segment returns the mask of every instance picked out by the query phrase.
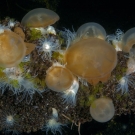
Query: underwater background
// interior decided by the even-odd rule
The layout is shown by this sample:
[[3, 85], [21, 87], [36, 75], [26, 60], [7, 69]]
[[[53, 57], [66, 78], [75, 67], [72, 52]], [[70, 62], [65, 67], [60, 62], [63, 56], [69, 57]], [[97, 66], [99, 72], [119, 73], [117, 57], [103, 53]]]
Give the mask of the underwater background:
[[[83, 24], [87, 22], [94, 22], [98, 23], [104, 27], [108, 35], [111, 34], [115, 33], [116, 29], [120, 29], [124, 32], [133, 27], [135, 27], [135, 10], [134, 5], [131, 0], [127, 2], [111, 1], [104, 2], [97, 0], [90, 1], [88, 0], [79, 1], [75, 0], [53, 0], [49, 2], [49, 0], [15, 0], [3, 0], [0, 4], [0, 20], [1, 20], [8, 16], [15, 19], [16, 20], [21, 21], [22, 17], [29, 11], [33, 9], [41, 7], [44, 8], [48, 8], [54, 11], [60, 16], [60, 19], [56, 24], [52, 25], [56, 28], [61, 30], [65, 28], [72, 30], [74, 29], [75, 31]], [[133, 112], [130, 113], [132, 114], [123, 114], [120, 116], [116, 116], [111, 120], [108, 122], [104, 123], [100, 123], [93, 120], [91, 122], [87, 122], [83, 124], [82, 124], [80, 129], [81, 135], [135, 135], [135, 116]], [[78, 127], [74, 126], [73, 127], [71, 131], [71, 125], [69, 125], [63, 129], [63, 135], [78, 135]], [[33, 135], [45, 135], [45, 133], [40, 131], [36, 131], [38, 132], [29, 133], [28, 134]], [[2, 130], [0, 134], [4, 134]], [[23, 134], [27, 134], [27, 133], [21, 133]]]

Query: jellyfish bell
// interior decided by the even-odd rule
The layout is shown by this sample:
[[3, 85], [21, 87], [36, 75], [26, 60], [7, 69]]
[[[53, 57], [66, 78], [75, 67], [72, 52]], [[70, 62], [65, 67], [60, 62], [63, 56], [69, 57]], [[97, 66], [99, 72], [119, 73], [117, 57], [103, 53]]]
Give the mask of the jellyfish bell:
[[135, 27], [133, 28], [132, 28], [127, 31], [126, 32], [123, 37], [122, 40], [122, 44], [121, 42], [122, 46], [122, 51], [129, 53], [130, 51], [130, 50], [135, 43]]
[[26, 52], [26, 47], [22, 38], [20, 37], [15, 33], [14, 32], [5, 30], [4, 32], [0, 34], [0, 67], [8, 68], [10, 67], [14, 67], [20, 63], [24, 57]]
[[117, 54], [114, 48], [105, 41], [97, 38], [88, 38], [86, 39], [81, 39], [77, 42], [74, 43], [66, 50], [64, 58], [65, 63], [67, 63], [66, 66], [72, 73], [79, 77], [83, 78], [89, 82], [90, 83], [94, 85], [98, 83], [100, 81], [104, 82], [107, 81], [110, 76], [112, 71], [115, 67], [117, 63]]
[[86, 23], [80, 26], [77, 31], [76, 34], [77, 36], [75, 37], [79, 38], [83, 38], [94, 37], [105, 40], [106, 36], [106, 32], [104, 28], [99, 24], [94, 22], [89, 22], [91, 23]]
[[36, 28], [40, 27], [44, 27], [44, 28], [55, 23], [55, 22], [59, 20], [59, 16], [53, 11], [48, 9], [42, 8], [38, 8], [34, 9], [27, 13], [23, 18], [21, 22], [22, 25], [24, 26]]
[[99, 122], [106, 122], [110, 120], [114, 116], [115, 110], [112, 100], [108, 98], [102, 98], [104, 97], [97, 99], [91, 104], [90, 109], [90, 113], [93, 119]]
[[62, 92], [70, 88], [74, 80], [74, 76], [72, 74], [68, 69], [63, 66], [57, 65], [51, 67], [47, 70], [47, 74], [45, 80], [46, 84], [48, 87], [49, 88], [54, 91], [58, 92]]

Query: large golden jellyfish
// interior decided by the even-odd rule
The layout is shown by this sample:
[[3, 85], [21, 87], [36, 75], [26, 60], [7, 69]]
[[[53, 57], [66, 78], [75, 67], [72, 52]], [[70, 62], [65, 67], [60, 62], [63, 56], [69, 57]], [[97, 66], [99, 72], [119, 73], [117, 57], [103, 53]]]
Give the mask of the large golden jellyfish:
[[[65, 60], [66, 66], [71, 72], [77, 76], [82, 78], [86, 80], [91, 84], [94, 85], [98, 83], [100, 81], [104, 82], [107, 81], [110, 76], [112, 71], [115, 67], [117, 63], [117, 54], [114, 48], [105, 41], [94, 36], [95, 37], [90, 37], [92, 36], [85, 38], [81, 38], [75, 42], [71, 43], [70, 47], [67, 50], [65, 54]], [[98, 29], [97, 27], [96, 29]]]
[[114, 69], [117, 63], [117, 54], [115, 49], [105, 41], [104, 41], [106, 34], [105, 30], [104, 29], [102, 26], [96, 23], [87, 23], [83, 25], [77, 30], [76, 38], [71, 44], [65, 53], [65, 60], [66, 66], [71, 72], [77, 76], [82, 78], [86, 80], [93, 85], [97, 84], [99, 81], [104, 82], [106, 82], [109, 78], [113, 69]]
[[90, 111], [90, 113], [93, 119], [99, 122], [106, 122], [110, 120], [114, 115], [115, 111], [114, 105], [111, 99], [107, 98], [102, 98], [104, 97], [97, 99], [91, 104]]
[[35, 28], [42, 27], [46, 27], [53, 24], [57, 21], [59, 20], [59, 16], [53, 11], [48, 9], [42, 8], [37, 8], [35, 9], [34, 9], [27, 13], [23, 18], [21, 22], [22, 25], [29, 27]]
[[26, 51], [26, 47], [22, 38], [15, 33], [7, 30], [4, 31], [4, 32], [0, 34], [0, 67], [9, 68], [9, 67], [13, 67], [17, 65], [21, 62], [25, 55]]

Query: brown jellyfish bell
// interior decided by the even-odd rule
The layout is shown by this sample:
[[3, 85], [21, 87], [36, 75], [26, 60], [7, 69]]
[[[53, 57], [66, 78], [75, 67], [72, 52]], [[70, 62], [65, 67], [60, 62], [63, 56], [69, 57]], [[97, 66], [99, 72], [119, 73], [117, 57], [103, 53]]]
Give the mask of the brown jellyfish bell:
[[21, 22], [22, 25], [25, 26], [34, 28], [43, 27], [45, 28], [46, 27], [53, 24], [57, 21], [59, 20], [59, 16], [53, 11], [48, 9], [42, 8], [38, 8], [34, 9], [27, 13], [23, 18]]
[[23, 40], [22, 39], [22, 38], [15, 33], [14, 32], [5, 30], [4, 32], [0, 34], [0, 67], [9, 68], [9, 67], [13, 67], [17, 65], [21, 62], [25, 55], [26, 51], [26, 47]]
[[90, 113], [93, 119], [99, 122], [106, 122], [110, 120], [114, 116], [115, 112], [114, 104], [113, 104], [112, 100], [108, 98], [102, 98], [104, 97], [97, 99], [91, 104], [90, 109]]
[[106, 32], [104, 28], [99, 24], [94, 22], [88, 22], [90, 23], [86, 23], [82, 25], [78, 28], [77, 33], [76, 31], [77, 38], [84, 38], [93, 37], [97, 37], [97, 38], [105, 40], [106, 36]]
[[47, 70], [47, 74], [45, 80], [46, 84], [48, 87], [50, 89], [57, 92], [61, 92], [65, 91], [70, 88], [76, 79], [74, 76], [68, 69], [61, 65], [57, 63], [54, 63], [56, 64], [52, 64], [54, 65], [52, 66]]
[[92, 37], [85, 39], [81, 39], [78, 41], [70, 45], [70, 47], [66, 50], [64, 58], [66, 64], [66, 68], [68, 68], [73, 74], [86, 80], [93, 85], [97, 84], [100, 81], [104, 82], [107, 81], [110, 76], [112, 71], [115, 67], [117, 63], [117, 54], [115, 49], [105, 41], [104, 40]]
[[127, 53], [131, 51], [130, 50], [135, 43], [135, 27], [133, 28], [132, 28], [127, 31], [126, 32], [122, 38], [122, 42], [121, 43], [122, 47], [122, 51], [127, 52]]

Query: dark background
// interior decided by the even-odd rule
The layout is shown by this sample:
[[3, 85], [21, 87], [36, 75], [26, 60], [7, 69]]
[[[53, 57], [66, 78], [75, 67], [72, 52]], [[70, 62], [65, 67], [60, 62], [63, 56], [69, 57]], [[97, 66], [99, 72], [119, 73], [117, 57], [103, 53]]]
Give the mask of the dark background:
[[[59, 13], [60, 19], [57, 23], [55, 27], [61, 30], [62, 30], [64, 26], [66, 28], [72, 30], [72, 26], [76, 32], [77, 28], [78, 30], [78, 27], [85, 23], [90, 22], [94, 22], [98, 23], [104, 27], [107, 33], [108, 34], [112, 34], [117, 30], [115, 29], [119, 28], [124, 32], [133, 27], [135, 27], [135, 6], [133, 1], [113, 1], [85, 0], [80, 1], [74, 0], [60, 0], [57, 7], [55, 12]], [[133, 114], [131, 115], [124, 115], [120, 117], [115, 117], [114, 120], [103, 124], [97, 122], [93, 120], [92, 122], [81, 125], [81, 135], [135, 135], [135, 118]], [[8, 16], [15, 19], [16, 20], [20, 21], [27, 12], [35, 8], [44, 7], [46, 7], [45, 3], [41, 3], [36, 0], [1, 0], [0, 3], [0, 19], [4, 19], [7, 15]], [[70, 129], [71, 124], [69, 127], [64, 129], [65, 130], [64, 135], [78, 135], [77, 127], [74, 126], [72, 132]], [[41, 135], [45, 133], [40, 132], [34, 133], [29, 133], [32, 134], [39, 134]]]
[[[56, 11], [60, 17], [60, 19], [56, 26], [60, 29], [64, 27], [69, 28], [67, 29], [72, 29], [72, 25], [76, 31], [77, 30], [79, 26], [87, 22], [96, 22], [103, 26], [107, 32], [107, 34], [113, 33], [117, 28], [119, 28], [124, 31], [125, 31], [135, 26], [135, 8], [134, 1], [127, 0], [127, 1], [122, 0], [124, 1], [116, 0], [118, 1], [113, 1], [87, 0], [77, 1], [79, 0], [60, 0], [57, 4]], [[21, 21], [22, 17], [29, 11], [35, 8], [44, 7], [46, 7], [45, 3], [43, 3], [37, 2], [40, 0], [1, 0], [0, 5], [0, 19], [5, 18], [3, 17], [9, 16], [18, 20], [19, 21]]]

